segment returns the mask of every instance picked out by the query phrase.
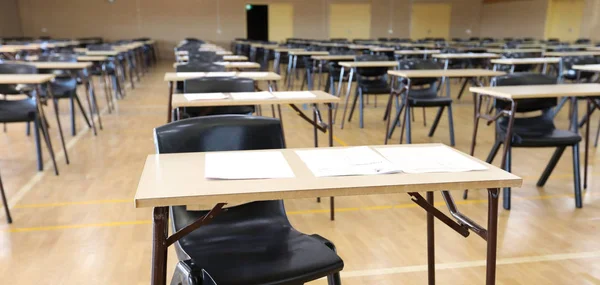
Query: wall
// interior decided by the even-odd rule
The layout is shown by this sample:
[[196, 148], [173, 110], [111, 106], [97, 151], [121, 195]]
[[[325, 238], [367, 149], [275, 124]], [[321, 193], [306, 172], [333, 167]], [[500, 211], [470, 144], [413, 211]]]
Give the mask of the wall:
[[546, 13], [548, 5], [548, 0], [529, 0], [525, 1], [517, 1], [490, 3], [483, 3], [481, 11], [480, 37], [532, 37], [540, 39], [544, 37], [546, 17]]
[[[329, 3], [371, 3], [372, 10], [370, 31], [371, 37], [409, 37], [410, 15], [411, 0], [169, 0], [117, 0], [112, 5], [106, 0], [86, 0], [84, 7], [81, 0], [0, 0], [3, 1], [18, 1], [23, 33], [29, 36], [75, 37], [100, 36], [110, 40], [147, 36], [158, 40], [162, 56], [172, 56], [171, 50], [176, 43], [186, 36], [194, 36], [213, 41], [225, 46], [236, 37], [245, 37], [246, 32], [245, 11], [245, 4], [292, 3], [294, 7], [294, 36], [301, 38], [328, 39], [328, 27]], [[482, 0], [412, 0], [413, 1], [450, 2], [452, 6], [451, 37], [468, 37], [465, 31], [470, 29], [473, 35], [479, 34], [479, 12]]]
[[0, 0], [0, 37], [4, 37], [21, 36], [23, 35], [21, 27], [21, 22], [19, 16], [18, 0]]
[[590, 38], [595, 41], [600, 41], [600, 33], [597, 31], [600, 31], [600, 0], [586, 0], [581, 30], [581, 36], [585, 38]]

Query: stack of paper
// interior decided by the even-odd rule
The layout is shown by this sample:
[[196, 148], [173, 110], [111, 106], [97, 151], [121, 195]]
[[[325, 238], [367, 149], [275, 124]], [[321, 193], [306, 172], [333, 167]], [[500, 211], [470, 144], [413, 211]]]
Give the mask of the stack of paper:
[[296, 151], [297, 154], [312, 172], [317, 177], [338, 176], [383, 174], [390, 173], [399, 172], [397, 168], [375, 151], [368, 147], [365, 146], [361, 147], [355, 147], [339, 149], [326, 149], [306, 150]]
[[486, 166], [463, 155], [446, 146], [425, 146], [423, 147], [395, 147], [377, 148], [375, 149], [395, 166], [398, 169], [406, 173], [421, 173], [444, 172], [461, 172], [481, 170], [487, 170]]
[[206, 75], [208, 77], [232, 77], [236, 75], [236, 72], [207, 72]]
[[231, 97], [235, 100], [253, 100], [270, 99], [275, 98], [271, 93], [267, 91], [262, 91], [264, 92], [242, 92], [230, 93]]
[[184, 96], [188, 101], [203, 100], [214, 100], [227, 99], [228, 97], [223, 93], [187, 93], [189, 94], [184, 94]]
[[314, 98], [317, 96], [316, 95], [309, 91], [292, 91], [290, 92], [274, 92], [272, 93], [275, 97], [283, 99], [287, 99], [294, 98], [292, 99], [301, 98]]
[[205, 178], [210, 179], [228, 179], [232, 180], [239, 179], [259, 179], [282, 178], [291, 178], [295, 177], [292, 170], [281, 152], [277, 151], [266, 151], [262, 152], [235, 152], [207, 153], [205, 159]]

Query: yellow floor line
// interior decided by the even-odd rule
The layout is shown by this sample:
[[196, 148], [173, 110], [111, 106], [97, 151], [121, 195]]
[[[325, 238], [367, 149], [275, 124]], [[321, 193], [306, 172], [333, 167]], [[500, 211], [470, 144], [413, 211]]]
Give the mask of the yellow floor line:
[[153, 222], [150, 220], [143, 220], [139, 221], [114, 222], [103, 223], [89, 224], [77, 224], [71, 225], [51, 226], [37, 227], [21, 228], [12, 228], [4, 231], [14, 233], [21, 232], [46, 231], [56, 230], [71, 229], [87, 228], [106, 227], [113, 227], [131, 225], [151, 224]]
[[[596, 258], [600, 257], [600, 251], [593, 251], [591, 252], [583, 252], [573, 253], [555, 254], [535, 256], [529, 256], [510, 258], [502, 258], [497, 260], [497, 265], [505, 265], [531, 263], [542, 262], [567, 260]], [[415, 266], [409, 266], [366, 270], [346, 271], [341, 271], [341, 278], [348, 278], [385, 275], [414, 272], [423, 272], [427, 271], [427, 265], [417, 265]], [[486, 262], [485, 260], [475, 260], [477, 261], [472, 261], [453, 263], [444, 263], [436, 264], [436, 270], [455, 269], [477, 267], [481, 267], [485, 266]]]
[[15, 209], [36, 208], [56, 207], [76, 205], [84, 205], [105, 204], [128, 203], [133, 203], [133, 199], [116, 199], [112, 200], [97, 200], [85, 201], [63, 202], [52, 203], [36, 204], [24, 204], [18, 205], [14, 207]]

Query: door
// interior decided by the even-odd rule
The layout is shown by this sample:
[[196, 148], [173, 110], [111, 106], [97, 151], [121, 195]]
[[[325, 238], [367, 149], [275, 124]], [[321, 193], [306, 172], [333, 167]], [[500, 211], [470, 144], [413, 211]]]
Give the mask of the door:
[[329, 23], [329, 38], [365, 39], [370, 39], [371, 14], [371, 4], [330, 4]]
[[443, 38], [448, 39], [450, 31], [451, 11], [451, 4], [445, 3], [413, 3], [411, 9], [411, 18], [410, 35], [413, 40], [436, 37], [434, 38]]
[[268, 25], [269, 41], [283, 42], [288, 38], [293, 38], [293, 5], [289, 3], [278, 3], [276, 4], [268, 4]]
[[584, 0], [551, 0], [547, 11], [546, 38], [557, 38], [563, 41], [574, 41], [580, 37], [580, 32], [583, 16], [584, 4]]
[[268, 5], [259, 5], [247, 4], [246, 7], [247, 33], [247, 39], [253, 40], [268, 41], [269, 32], [268, 27], [268, 19], [269, 21], [268, 12]]

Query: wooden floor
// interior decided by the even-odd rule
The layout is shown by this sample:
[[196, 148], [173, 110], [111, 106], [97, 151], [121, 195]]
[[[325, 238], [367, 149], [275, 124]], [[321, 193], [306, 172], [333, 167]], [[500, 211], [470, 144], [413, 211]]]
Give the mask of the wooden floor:
[[[167, 61], [144, 76], [112, 114], [102, 113], [104, 129], [95, 137], [79, 117], [78, 136], [67, 135], [71, 165], [65, 165], [58, 138], [55, 120], [50, 116], [54, 146], [59, 155], [60, 176], [54, 176], [47, 158], [45, 172], [36, 172], [33, 137], [26, 137], [24, 124], [8, 125], [6, 134], [0, 131], [0, 169], [13, 213], [14, 223], [9, 227], [0, 215], [0, 284], [148, 284], [150, 275], [151, 239], [150, 209], [134, 209], [133, 199], [145, 157], [154, 152], [152, 129], [165, 123], [168, 86], [161, 80], [165, 72], [173, 69]], [[545, 187], [539, 188], [534, 185], [552, 153], [551, 149], [514, 149], [513, 173], [524, 177], [524, 187], [513, 190], [513, 210], [501, 210], [498, 257], [498, 284], [600, 284], [600, 171], [594, 167], [600, 158], [592, 147], [589, 188], [584, 195], [584, 209], [574, 209], [571, 151], [566, 152]], [[329, 222], [328, 203], [316, 203], [313, 199], [285, 201], [291, 223], [302, 232], [317, 233], [334, 241], [346, 265], [342, 273], [343, 284], [426, 284], [426, 265], [425, 213], [414, 205], [406, 195], [375, 195], [337, 198], [337, 221]], [[475, 235], [465, 239], [438, 222], [436, 227], [437, 249], [437, 284], [484, 284], [485, 242]], [[347, 124], [344, 130], [334, 127], [336, 145], [382, 144], [383, 140], [382, 106], [386, 97], [380, 95], [378, 108], [374, 107], [372, 97], [366, 111], [364, 129], [360, 129], [356, 121]], [[454, 104], [457, 149], [468, 151], [473, 126], [471, 96], [466, 96]], [[284, 106], [284, 124], [288, 147], [312, 147], [312, 128]], [[466, 202], [455, 193], [460, 210], [485, 225], [487, 207], [485, 190], [474, 190]], [[428, 127], [424, 127], [421, 109], [416, 111], [413, 136], [414, 142], [449, 142], [447, 121], [445, 115], [434, 137], [427, 137]], [[493, 137], [492, 127], [481, 127], [476, 156], [485, 159]], [[65, 132], [69, 127], [68, 104], [63, 103], [61, 116]], [[175, 254], [171, 250], [168, 267], [170, 276], [176, 261]], [[557, 122], [560, 127], [568, 125], [564, 111]], [[428, 110], [427, 122], [429, 127], [436, 112]], [[320, 134], [321, 145], [326, 145], [326, 135]], [[595, 131], [597, 120], [596, 116], [591, 127]], [[326, 284], [324, 279], [313, 284]]]

